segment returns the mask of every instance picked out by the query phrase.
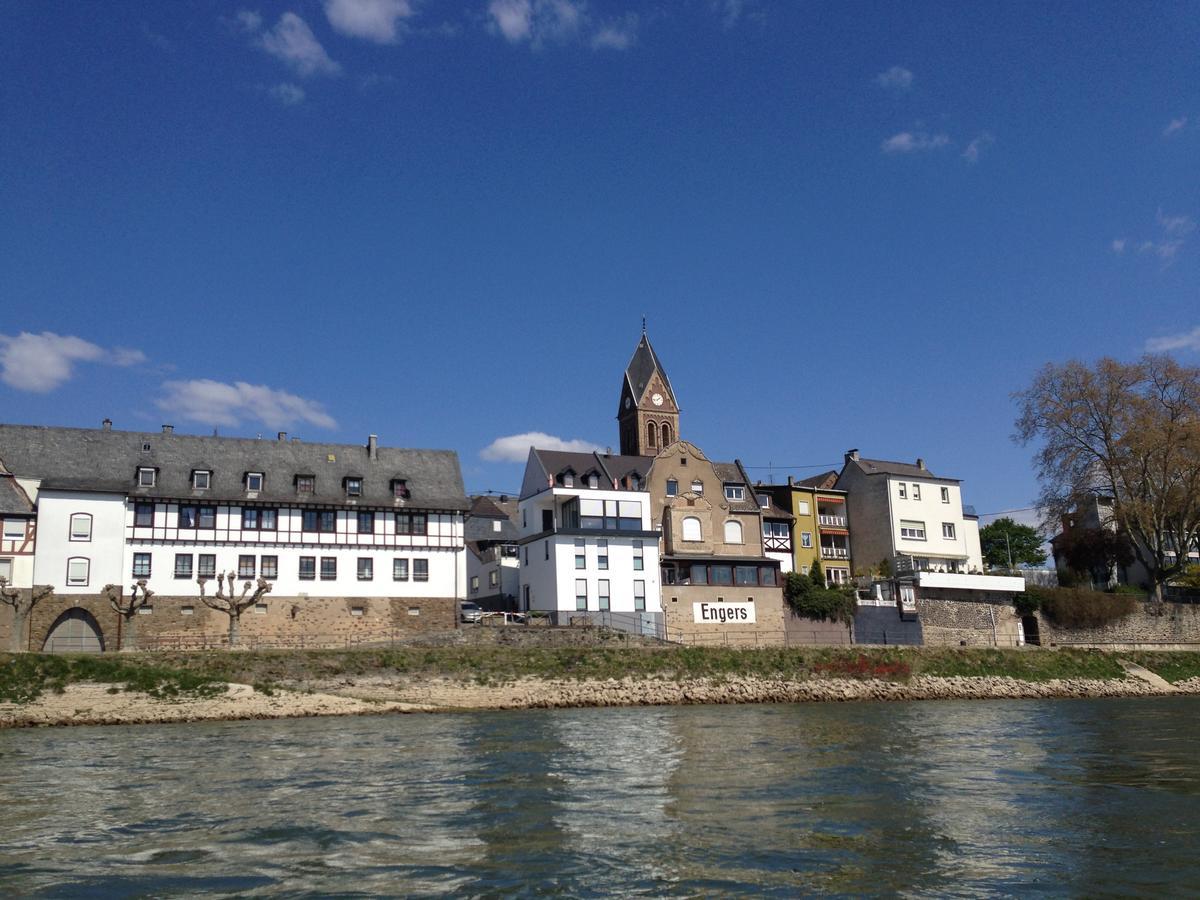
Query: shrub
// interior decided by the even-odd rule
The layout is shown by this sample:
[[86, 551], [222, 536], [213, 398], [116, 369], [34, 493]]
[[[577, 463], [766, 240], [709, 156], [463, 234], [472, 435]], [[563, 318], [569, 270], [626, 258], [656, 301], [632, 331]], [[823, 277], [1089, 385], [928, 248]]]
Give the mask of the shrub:
[[1040, 601], [1038, 596], [1032, 589], [1027, 588], [1026, 592], [1019, 594], [1014, 598], [1013, 605], [1018, 614], [1022, 616], [1028, 616], [1034, 614], [1040, 607]]
[[1139, 597], [1145, 599], [1148, 593], [1144, 587], [1128, 584], [1118, 584], [1109, 588], [1107, 592], [1113, 594], [1121, 594]]
[[790, 572], [786, 577], [784, 587], [785, 598], [792, 610], [797, 614], [807, 619], [840, 622], [849, 622], [853, 616], [856, 604], [853, 590], [848, 590], [823, 587], [811, 577], [797, 572]]
[[1078, 588], [1046, 588], [1030, 586], [1026, 591], [1027, 595], [1036, 600], [1044, 614], [1055, 624], [1064, 628], [1072, 629], [1100, 627], [1126, 617], [1137, 609], [1137, 600], [1127, 593], [1108, 593]]

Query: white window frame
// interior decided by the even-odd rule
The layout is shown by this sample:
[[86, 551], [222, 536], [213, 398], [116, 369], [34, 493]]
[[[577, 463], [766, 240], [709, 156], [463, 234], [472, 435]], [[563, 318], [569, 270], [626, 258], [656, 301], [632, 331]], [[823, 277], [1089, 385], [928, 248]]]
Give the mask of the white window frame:
[[[265, 479], [263, 473], [259, 472], [248, 472], [246, 476], [246, 488], [247, 492], [261, 492], [265, 483]], [[257, 487], [253, 486], [256, 479], [257, 481]]]
[[950, 492], [948, 487], [943, 486], [940, 488], [941, 502], [944, 503], [950, 503]]
[[[66, 582], [67, 586], [87, 586], [90, 578], [90, 559], [83, 557], [69, 557], [67, 563]], [[82, 569], [82, 576], [72, 574], [72, 570], [76, 565], [81, 565]]]
[[358, 497], [362, 495], [363, 491], [363, 479], [359, 478], [347, 478], [346, 483], [346, 495], [352, 497]]
[[906, 483], [902, 482], [898, 482], [898, 495], [900, 499], [907, 499], [907, 488]]
[[[681, 537], [683, 542], [703, 542], [703, 529], [701, 521], [697, 516], [685, 516], [681, 523]], [[694, 528], [696, 537], [689, 537], [689, 523], [695, 523]]]
[[926, 540], [926, 530], [924, 522], [913, 520], [901, 520], [899, 526], [900, 537], [905, 540], [918, 540], [922, 541]]
[[724, 487], [724, 492], [726, 499], [740, 501], [745, 499], [745, 486], [738, 484], [726, 484]]
[[744, 543], [744, 530], [740, 522], [734, 519], [730, 519], [725, 521], [723, 530], [724, 534], [724, 543], [729, 544], [737, 544], [739, 545]]
[[917, 483], [912, 483], [912, 499], [916, 501], [921, 500], [921, 496], [920, 485]]
[[138, 487], [149, 488], [155, 487], [156, 483], [156, 469], [152, 467], [138, 467]]
[[949, 540], [956, 540], [956, 529], [954, 523], [944, 522], [942, 525], [942, 530], [943, 538]]
[[587, 596], [587, 579], [575, 579], [575, 607], [576, 611], [586, 611], [588, 599]]
[[3, 539], [9, 541], [24, 541], [26, 534], [26, 524], [24, 519], [4, 519], [3, 524]]
[[646, 611], [646, 581], [641, 579], [636, 579], [633, 584], [634, 602], [634, 607], [635, 611]]
[[813, 545], [813, 536], [812, 532], [806, 531], [802, 531], [800, 534], [800, 544], [802, 549], [811, 549]]
[[598, 598], [598, 611], [608, 611], [611, 607], [611, 585], [609, 579], [599, 579], [597, 596]]
[[192, 474], [192, 486], [194, 490], [208, 490], [211, 486], [211, 471], [207, 470], [195, 470]]
[[14, 561], [13, 557], [4, 557], [0, 559], [0, 577], [4, 578], [11, 584], [13, 579]]

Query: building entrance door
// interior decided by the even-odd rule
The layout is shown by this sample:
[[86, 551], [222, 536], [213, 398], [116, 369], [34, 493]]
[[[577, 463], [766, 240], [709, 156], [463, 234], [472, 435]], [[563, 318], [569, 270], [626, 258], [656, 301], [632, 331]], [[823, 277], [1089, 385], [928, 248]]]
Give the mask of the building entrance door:
[[55, 623], [48, 636], [43, 647], [43, 652], [62, 653], [102, 653], [104, 649], [102, 633], [93, 615], [82, 608], [73, 608], [64, 612]]

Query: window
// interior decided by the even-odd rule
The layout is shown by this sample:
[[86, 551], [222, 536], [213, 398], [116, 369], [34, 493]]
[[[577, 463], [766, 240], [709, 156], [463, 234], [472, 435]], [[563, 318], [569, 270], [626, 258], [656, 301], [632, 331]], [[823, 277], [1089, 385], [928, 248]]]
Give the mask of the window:
[[336, 533], [337, 515], [336, 510], [302, 510], [302, 530], [307, 532], [328, 533]]
[[348, 477], [345, 481], [345, 491], [348, 496], [356, 497], [361, 496], [362, 492], [363, 482], [361, 478], [355, 477]]
[[260, 568], [259, 573], [262, 578], [267, 579], [278, 579], [278, 557], [273, 555], [263, 555], [260, 560]]
[[946, 503], [950, 503], [950, 493], [948, 487], [943, 486], [940, 489], [941, 502]]
[[247, 492], [259, 492], [263, 489], [264, 481], [264, 477], [262, 473], [250, 472], [245, 475], [245, 483]]
[[409, 563], [407, 558], [395, 558], [393, 561], [393, 581], [409, 581]]
[[357, 529], [359, 534], [372, 534], [374, 531], [374, 526], [375, 516], [373, 512], [358, 511], [357, 516]]
[[801, 533], [801, 547], [807, 549], [812, 548], [812, 533], [805, 531]]
[[11, 583], [13, 576], [13, 558], [0, 558], [0, 577]]
[[575, 569], [586, 569], [586, 543], [585, 539], [575, 539]]
[[900, 525], [900, 533], [902, 538], [917, 540], [925, 540], [925, 527], [923, 522], [906, 520], [901, 520]]
[[211, 472], [206, 470], [196, 470], [192, 472], [192, 487], [196, 490], [206, 490], [210, 488], [211, 480]]
[[809, 501], [805, 500], [799, 500], [796, 505], [797, 513], [806, 516], [810, 514], [810, 508]]
[[763, 532], [765, 537], [781, 539], [786, 540], [790, 534], [787, 522], [773, 521], [765, 521], [763, 524]]
[[769, 508], [771, 504], [770, 498], [768, 494], [757, 494], [756, 497], [757, 502], [760, 508]]
[[531, 594], [530, 585], [525, 585], [522, 587], [523, 593], [523, 606], [526, 611], [530, 608]]
[[[92, 515], [84, 513], [71, 514], [70, 521], [70, 531], [69, 533], [71, 541], [90, 541], [92, 529]], [[8, 523], [6, 522], [5, 533], [5, 537], [8, 538]]]
[[337, 576], [337, 557], [321, 557], [320, 576], [321, 580], [335, 580]]
[[736, 484], [726, 484], [724, 487], [724, 492], [726, 499], [733, 500], [745, 500], [745, 489], [744, 485]]
[[215, 577], [216, 571], [216, 559], [215, 554], [199, 554], [197, 562], [197, 576], [208, 578]]
[[151, 467], [140, 467], [138, 470], [138, 486], [145, 488], [154, 487], [156, 483], [156, 469]]
[[277, 511], [273, 509], [266, 509], [254, 507], [242, 507], [242, 530], [264, 530], [275, 531], [277, 526]]
[[496, 587], [498, 584], [498, 572], [495, 570], [491, 570], [489, 573], [489, 587]]
[[198, 509], [197, 527], [201, 529], [215, 529], [216, 519], [216, 508], [211, 506], [200, 506]]
[[391, 485], [393, 496], [397, 499], [407, 499], [411, 496], [407, 487], [406, 480], [402, 479], [393, 479]]
[[633, 541], [633, 570], [640, 571], [644, 570], [643, 541], [639, 539]]
[[652, 449], [656, 448], [658, 440], [658, 429], [656, 424], [651, 422], [646, 425], [646, 437], [647, 447]]
[[493, 521], [493, 532], [498, 533], [502, 531], [502, 522], [498, 520]]
[[357, 561], [357, 579], [360, 581], [369, 581], [373, 580], [373, 559], [369, 557], [360, 557]]
[[724, 525], [724, 541], [728, 544], [739, 544], [743, 543], [743, 531], [741, 523], [733, 520], [727, 520]]
[[703, 541], [701, 522], [699, 518], [690, 516], [684, 518], [682, 522], [682, 541]]
[[646, 592], [644, 580], [634, 580], [634, 607], [636, 611], [644, 611], [646, 608]]
[[587, 611], [587, 583], [586, 579], [576, 579], [575, 583], [576, 605], [576, 611]]
[[151, 527], [154, 523], [154, 514], [155, 508], [153, 503], [135, 503], [135, 518], [134, 525], [140, 527]]
[[427, 531], [427, 516], [423, 513], [410, 513], [404, 512], [395, 514], [396, 522], [396, 534], [426, 535]]
[[191, 579], [193, 572], [193, 558], [192, 554], [175, 554], [174, 577], [177, 579]]
[[148, 578], [151, 574], [151, 553], [134, 553], [133, 558], [132, 575], [135, 577]]
[[907, 499], [907, 488], [905, 483], [901, 482], [898, 485], [898, 494], [900, 499]]
[[912, 483], [912, 499], [917, 500], [921, 499], [920, 485], [916, 483]]
[[547, 562], [550, 558], [549, 549], [549, 542], [547, 539], [544, 543], [544, 558]]
[[671, 478], [666, 481], [666, 492], [667, 496], [677, 496], [678, 492], [678, 480]]
[[610, 608], [610, 581], [606, 579], [602, 579], [598, 581], [598, 610], [607, 612]]
[[301, 580], [311, 580], [315, 579], [316, 573], [316, 558], [311, 556], [301, 556], [299, 560], [298, 578]]
[[177, 527], [181, 529], [192, 529], [197, 527], [198, 507], [191, 505], [181, 505], [178, 507], [177, 520]]
[[253, 579], [256, 575], [256, 559], [254, 555], [239, 555], [238, 560], [238, 577], [245, 579]]
[[734, 567], [734, 579], [736, 584], [741, 585], [757, 585], [759, 580], [757, 566], [749, 565], [751, 566], [738, 566]]
[[665, 449], [672, 443], [671, 438], [672, 432], [669, 424], [664, 423], [661, 428], [662, 434], [662, 447]]
[[429, 580], [429, 572], [428, 559], [418, 558], [413, 560], [413, 581], [426, 582]]
[[67, 564], [67, 569], [66, 582], [68, 586], [86, 586], [89, 580], [90, 564], [90, 559], [79, 557], [73, 557], [68, 559]]
[[568, 471], [563, 474], [563, 486], [569, 488], [574, 488], [574, 474]]
[[954, 523], [942, 523], [942, 533], [944, 539], [954, 540], [956, 536]]
[[310, 494], [315, 492], [315, 476], [309, 475], [297, 475], [295, 480], [297, 493], [306, 493]]
[[698, 479], [691, 481], [691, 491], [698, 495], [703, 495], [704, 490], [704, 486], [702, 481]]
[[597, 489], [599, 486], [599, 481], [598, 476], [594, 473], [592, 473], [587, 476], [587, 487], [590, 489]]
[[715, 585], [733, 585], [733, 574], [732, 567], [728, 565], [714, 565], [709, 567], [709, 583]]
[[3, 525], [3, 539], [11, 541], [23, 540], [25, 535], [25, 522], [21, 519], [5, 519]]
[[599, 570], [607, 570], [609, 567], [608, 563], [609, 559], [608, 554], [608, 542], [605, 538], [597, 541], [597, 561]]

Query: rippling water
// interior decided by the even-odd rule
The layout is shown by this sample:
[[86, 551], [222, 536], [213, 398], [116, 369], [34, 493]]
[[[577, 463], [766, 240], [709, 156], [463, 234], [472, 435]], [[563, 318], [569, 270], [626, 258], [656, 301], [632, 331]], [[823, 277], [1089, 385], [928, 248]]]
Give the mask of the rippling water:
[[1166, 698], [1127, 700], [827, 704], [541, 711], [0, 732], [0, 895], [109, 897], [197, 894], [272, 896], [465, 894], [670, 895], [847, 893], [1144, 895], [1200, 893], [1200, 771], [1195, 744], [1200, 699]]

